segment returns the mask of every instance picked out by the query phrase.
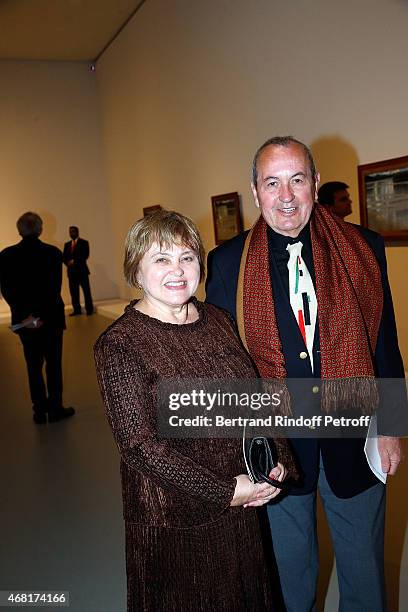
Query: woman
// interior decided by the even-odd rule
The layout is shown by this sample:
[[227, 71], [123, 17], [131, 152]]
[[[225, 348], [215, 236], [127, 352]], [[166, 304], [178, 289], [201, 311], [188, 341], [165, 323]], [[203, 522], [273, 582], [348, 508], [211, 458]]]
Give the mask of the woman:
[[[219, 612], [272, 609], [268, 578], [262, 552], [260, 532], [254, 507], [265, 504], [278, 494], [279, 490], [266, 483], [253, 484], [245, 473], [241, 441], [236, 439], [162, 439], [157, 436], [155, 426], [157, 386], [162, 379], [205, 378], [252, 378], [256, 375], [227, 315], [213, 306], [201, 303], [192, 297], [204, 275], [204, 250], [196, 228], [189, 219], [177, 213], [161, 210], [136, 222], [127, 235], [124, 269], [127, 282], [142, 289], [143, 297], [130, 303], [122, 316], [101, 335], [95, 346], [97, 373], [110, 424], [120, 451], [126, 542], [129, 611]], [[288, 464], [291, 460], [284, 441], [277, 441], [282, 462]], [[282, 480], [286, 473], [280, 462], [272, 471], [272, 477]]]

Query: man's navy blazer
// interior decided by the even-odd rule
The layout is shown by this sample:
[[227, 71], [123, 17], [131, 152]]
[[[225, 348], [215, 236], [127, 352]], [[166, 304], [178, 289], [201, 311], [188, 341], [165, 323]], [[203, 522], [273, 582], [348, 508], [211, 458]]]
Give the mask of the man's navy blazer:
[[[348, 498], [354, 496], [379, 482], [368, 467], [364, 452], [364, 439], [358, 438], [351, 439], [337, 438], [308, 439], [292, 438], [290, 442], [300, 471], [300, 481], [291, 490], [291, 494], [307, 494], [316, 488], [319, 470], [319, 459], [321, 454], [327, 479], [335, 495], [342, 498]], [[371, 248], [380, 266], [384, 298], [383, 308], [374, 360], [376, 377], [387, 378], [404, 378], [404, 369], [398, 345], [396, 326], [391, 294], [388, 280], [384, 241], [378, 234], [370, 230], [357, 226], [359, 230]], [[236, 319], [236, 295], [241, 257], [247, 232], [245, 232], [219, 246], [209, 253], [207, 265], [206, 301], [226, 310]], [[281, 291], [277, 291], [278, 285], [272, 273], [271, 278], [274, 289], [274, 304], [288, 378], [307, 378], [320, 377], [320, 367], [315, 367], [313, 373], [309, 361], [298, 357], [305, 348], [292, 312], [288, 296]]]

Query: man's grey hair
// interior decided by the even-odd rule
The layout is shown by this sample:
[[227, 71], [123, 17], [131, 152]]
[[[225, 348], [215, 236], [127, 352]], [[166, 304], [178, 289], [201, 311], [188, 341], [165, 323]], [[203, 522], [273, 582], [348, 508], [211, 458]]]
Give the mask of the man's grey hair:
[[257, 166], [258, 160], [260, 155], [264, 149], [270, 146], [275, 146], [288, 147], [294, 144], [299, 145], [303, 149], [309, 164], [312, 180], [315, 181], [317, 174], [315, 163], [310, 149], [303, 143], [291, 136], [275, 136], [263, 143], [256, 152], [253, 160], [252, 169], [252, 182], [255, 187], [257, 186], [258, 173]]
[[17, 221], [17, 228], [19, 233], [23, 238], [32, 236], [39, 237], [42, 232], [43, 223], [41, 217], [37, 214], [33, 212], [25, 212]]

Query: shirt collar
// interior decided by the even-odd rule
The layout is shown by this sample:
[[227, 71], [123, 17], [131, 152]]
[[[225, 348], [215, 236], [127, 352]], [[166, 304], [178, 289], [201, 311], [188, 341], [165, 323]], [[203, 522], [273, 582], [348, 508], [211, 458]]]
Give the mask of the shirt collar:
[[267, 230], [268, 238], [269, 243], [273, 251], [282, 252], [286, 251], [288, 244], [294, 244], [300, 241], [306, 246], [311, 247], [310, 227], [310, 220], [298, 235], [298, 236], [294, 238], [277, 233], [272, 228], [268, 226]]

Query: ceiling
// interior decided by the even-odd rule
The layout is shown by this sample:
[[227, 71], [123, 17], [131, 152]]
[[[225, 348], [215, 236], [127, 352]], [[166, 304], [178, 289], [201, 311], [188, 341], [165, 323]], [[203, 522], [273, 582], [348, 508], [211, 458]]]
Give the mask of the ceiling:
[[74, 61], [91, 61], [97, 58], [109, 43], [143, 3], [146, 0], [0, 0], [0, 59]]

